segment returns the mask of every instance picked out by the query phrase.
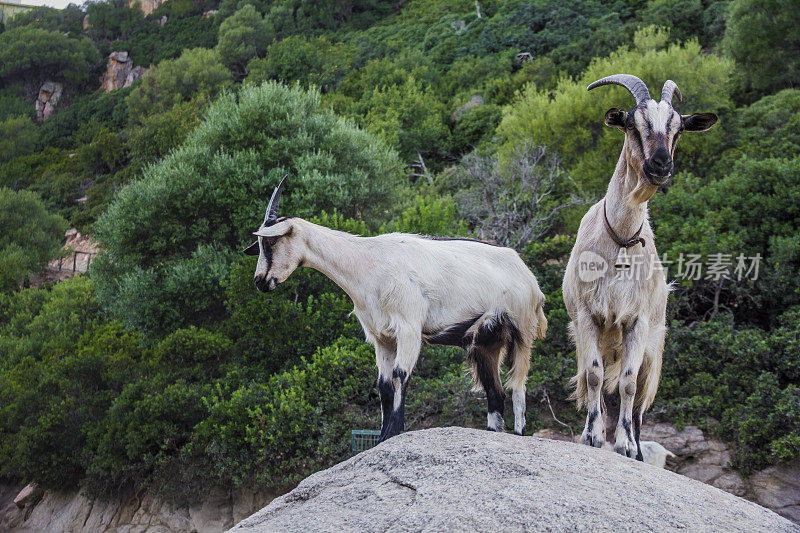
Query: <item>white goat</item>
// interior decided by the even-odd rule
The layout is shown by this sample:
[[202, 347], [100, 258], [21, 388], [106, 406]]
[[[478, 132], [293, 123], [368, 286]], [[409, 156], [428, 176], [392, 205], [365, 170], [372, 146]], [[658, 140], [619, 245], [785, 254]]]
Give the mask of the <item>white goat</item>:
[[[653, 441], [640, 441], [639, 445], [641, 449], [643, 462], [663, 469], [666, 464], [667, 458], [673, 458], [677, 456], [657, 442]], [[614, 451], [614, 447], [609, 443], [607, 442], [603, 444], [603, 449], [610, 451]]]
[[666, 327], [665, 320], [668, 289], [654, 243], [654, 235], [648, 220], [647, 203], [659, 188], [667, 183], [673, 172], [673, 155], [678, 138], [683, 131], [706, 131], [718, 120], [712, 113], [680, 115], [672, 107], [673, 95], [681, 96], [676, 84], [669, 79], [664, 85], [660, 103], [652, 99], [645, 84], [635, 76], [621, 74], [604, 78], [589, 85], [589, 90], [602, 85], [617, 84], [627, 88], [636, 99], [636, 106], [628, 112], [613, 107], [605, 113], [605, 124], [623, 131], [625, 135], [623, 149], [605, 197], [589, 209], [582, 220], [566, 270], [563, 285], [564, 302], [571, 318], [570, 329], [575, 340], [578, 372], [573, 381], [576, 387], [573, 397], [580, 407], [588, 408], [586, 425], [581, 437], [582, 443], [601, 448], [605, 440], [604, 408], [602, 385], [611, 394], [618, 386], [621, 399], [620, 414], [616, 432], [615, 450], [621, 454], [642, 460], [639, 436], [642, 415], [652, 404], [659, 384]]
[[382, 441], [403, 431], [405, 390], [418, 358], [422, 343], [462, 346], [468, 350], [468, 358], [476, 384], [486, 392], [488, 404], [487, 426], [490, 430], [503, 431], [504, 392], [499, 373], [504, 353], [511, 364], [506, 384], [512, 391], [516, 433], [521, 434], [524, 426], [525, 388], [533, 339], [544, 338], [547, 324], [543, 311], [544, 296], [534, 276], [514, 250], [466, 239], [441, 239], [398, 233], [365, 238], [319, 226], [299, 218], [278, 218], [277, 211], [283, 180], [273, 193], [263, 224], [255, 233], [258, 240], [244, 252], [259, 256], [254, 279], [259, 291], [272, 291], [300, 265], [319, 270], [342, 288], [354, 302], [354, 312], [363, 327], [367, 340], [375, 346], [382, 411]]

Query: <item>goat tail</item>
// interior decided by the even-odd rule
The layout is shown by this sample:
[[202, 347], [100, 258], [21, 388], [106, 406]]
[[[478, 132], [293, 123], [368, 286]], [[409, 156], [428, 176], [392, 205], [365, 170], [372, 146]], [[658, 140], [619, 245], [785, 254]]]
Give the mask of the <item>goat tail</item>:
[[547, 331], [548, 322], [543, 310], [544, 294], [537, 288], [532, 297], [531, 306], [521, 324], [519, 329], [511, 325], [512, 330], [509, 336], [510, 340], [507, 344], [508, 348], [507, 357], [511, 366], [506, 377], [506, 387], [515, 390], [524, 389], [527, 379], [531, 363], [531, 349], [534, 340], [544, 339]]
[[637, 377], [637, 391], [634, 400], [634, 407], [638, 412], [643, 413], [648, 410], [653, 403], [658, 390], [661, 374], [662, 361], [663, 341], [660, 347], [650, 347], [645, 351], [643, 361]]
[[573, 390], [572, 394], [567, 399], [576, 402], [576, 407], [579, 410], [586, 406], [588, 394], [586, 368], [583, 359], [578, 351], [578, 347], [575, 341], [576, 333], [574, 322], [571, 321], [568, 325], [568, 329], [571, 337], [576, 346], [576, 351], [577, 373], [569, 380], [570, 386]]
[[543, 302], [540, 301], [536, 308], [536, 326], [535, 330], [534, 339], [543, 339], [545, 338], [548, 326], [548, 322], [543, 310]]

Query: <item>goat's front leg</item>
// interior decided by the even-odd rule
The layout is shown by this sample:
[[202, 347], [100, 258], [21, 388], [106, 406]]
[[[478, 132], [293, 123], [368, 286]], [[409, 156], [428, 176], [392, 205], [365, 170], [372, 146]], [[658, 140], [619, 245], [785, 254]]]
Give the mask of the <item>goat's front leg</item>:
[[623, 326], [622, 352], [619, 383], [620, 403], [620, 413], [615, 435], [616, 439], [614, 448], [617, 453], [632, 458], [641, 456], [638, 443], [638, 427], [641, 422], [641, 413], [637, 412], [635, 421], [633, 412], [637, 388], [637, 380], [639, 371], [642, 364], [648, 333], [648, 325], [645, 319], [635, 319], [630, 323]]
[[584, 370], [577, 379], [585, 379], [586, 398], [585, 402], [588, 412], [585, 428], [581, 435], [580, 442], [594, 447], [601, 448], [605, 441], [605, 419], [602, 401], [604, 374], [603, 359], [601, 349], [601, 340], [602, 330], [594, 320], [586, 313], [580, 313], [575, 322], [575, 336], [577, 356], [579, 360], [579, 369]]
[[[404, 328], [397, 331], [396, 355], [391, 374], [391, 379], [384, 383], [381, 393], [384, 416], [382, 430], [379, 443], [401, 433], [404, 429], [404, 407], [406, 391], [410, 378], [411, 373], [418, 359], [421, 346], [421, 329], [415, 332], [413, 328]], [[385, 394], [387, 398], [391, 397], [391, 404], [383, 400]], [[385, 410], [389, 410], [389, 415], [387, 419]]]

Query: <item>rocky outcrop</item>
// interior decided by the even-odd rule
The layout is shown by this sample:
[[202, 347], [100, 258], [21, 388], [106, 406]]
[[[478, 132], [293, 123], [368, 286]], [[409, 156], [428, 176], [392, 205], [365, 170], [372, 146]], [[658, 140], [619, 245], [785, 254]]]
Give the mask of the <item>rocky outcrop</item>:
[[51, 117], [55, 110], [55, 107], [63, 94], [63, 84], [58, 82], [48, 81], [41, 86], [36, 100], [34, 104], [35, 108], [37, 121], [41, 122]]
[[268, 503], [275, 496], [251, 491], [240, 491], [234, 494], [218, 490], [211, 490], [200, 504], [179, 507], [167, 500], [144, 493], [132, 493], [112, 499], [93, 498], [79, 492], [38, 491], [38, 499], [33, 497], [38, 489], [28, 490], [28, 486], [11, 502], [10, 496], [2, 497], [13, 493], [10, 487], [0, 485], [0, 531], [17, 532], [111, 532], [147, 531], [152, 532], [181, 532], [214, 533], [226, 530]]
[[437, 428], [402, 434], [329, 469], [310, 476], [295, 489], [236, 526], [234, 532], [317, 531], [557, 531], [699, 531], [798, 532], [800, 528], [763, 507], [703, 483], [608, 452], [572, 443], [463, 428]]
[[694, 426], [687, 426], [678, 431], [672, 424], [660, 423], [656, 424], [644, 424], [642, 428], [642, 439], [652, 440], [658, 442], [677, 456], [673, 459], [669, 459], [668, 466], [671, 470], [691, 478], [698, 480], [739, 496], [746, 497], [748, 493], [746, 483], [740, 474], [730, 468], [731, 452], [725, 444], [717, 439], [706, 435], [698, 428]]
[[100, 78], [101, 85], [105, 92], [109, 92], [123, 87], [127, 87], [140, 78], [145, 71], [143, 67], [138, 66], [134, 67], [133, 63], [129, 57], [128, 52], [122, 51], [115, 51], [110, 54], [108, 59], [106, 71]]
[[[674, 457], [667, 456], [665, 468], [755, 502], [772, 510], [795, 523], [800, 525], [800, 460], [790, 464], [780, 464], [757, 472], [745, 478], [737, 471], [731, 468], [731, 451], [723, 442], [706, 434], [696, 426], [686, 426], [679, 430], [669, 423], [646, 423], [642, 425], [641, 435], [642, 441], [653, 441], [673, 453]], [[536, 433], [537, 436], [558, 440], [573, 441], [571, 437], [553, 429], [545, 429]], [[607, 427], [614, 427], [615, 420], [607, 419]]]
[[150, 15], [167, 0], [129, 0], [128, 6], [131, 8], [135, 7], [138, 2], [139, 7], [145, 16]]
[[793, 463], [774, 466], [760, 471], [747, 478], [746, 482], [747, 490], [745, 497], [773, 510], [779, 514], [800, 525], [800, 460]]

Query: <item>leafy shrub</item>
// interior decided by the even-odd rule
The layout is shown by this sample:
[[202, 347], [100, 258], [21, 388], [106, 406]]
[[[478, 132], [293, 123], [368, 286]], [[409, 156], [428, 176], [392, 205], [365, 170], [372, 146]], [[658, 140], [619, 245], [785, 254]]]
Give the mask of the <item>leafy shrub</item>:
[[800, 41], [800, 30], [793, 15], [798, 5], [792, 0], [733, 0], [729, 6], [723, 47], [739, 67], [737, 71], [741, 86], [749, 95], [771, 92], [790, 87], [795, 87], [800, 81], [800, 58], [795, 50]]
[[331, 346], [317, 350], [312, 357], [302, 360], [298, 366], [272, 376], [266, 383], [221, 384], [207, 400], [208, 418], [199, 425], [188, 452], [201, 456], [208, 464], [205, 470], [221, 482], [232, 480], [238, 486], [250, 481], [262, 487], [284, 487], [301, 479], [311, 473], [345, 458], [349, 451], [348, 431], [354, 427], [363, 427], [368, 419], [376, 415], [379, 404], [376, 396], [371, 397], [370, 383], [375, 381], [374, 352], [370, 346], [354, 340], [342, 340]]
[[136, 122], [140, 122], [147, 116], [170, 109], [177, 104], [201, 96], [212, 98], [230, 81], [231, 74], [223, 64], [217, 51], [200, 48], [186, 49], [178, 59], [165, 60], [146, 72], [138, 86], [134, 88], [127, 99], [131, 119]]
[[26, 155], [32, 152], [38, 139], [38, 134], [35, 125], [31, 119], [25, 116], [12, 116], [0, 122], [0, 161], [6, 161], [14, 157], [21, 155]]
[[60, 216], [49, 214], [36, 194], [28, 191], [16, 192], [0, 187], [0, 291], [12, 289], [31, 272], [42, 269], [49, 260], [58, 254], [67, 224]]
[[262, 218], [269, 191], [285, 173], [293, 174], [282, 207], [284, 213], [308, 217], [317, 212], [337, 205], [348, 207], [342, 214], [362, 216], [376, 226], [382, 220], [403, 180], [396, 154], [365, 132], [319, 108], [319, 94], [268, 82], [260, 87], [246, 86], [237, 94], [227, 94], [210, 107], [204, 120], [179, 148], [157, 165], [146, 170], [143, 178], [125, 188], [96, 225], [98, 238], [108, 252], [94, 263], [100, 297], [125, 324], [161, 332], [221, 316], [222, 308], [221, 280], [227, 276], [230, 253], [242, 248]]
[[168, 110], [142, 119], [140, 126], [129, 129], [127, 146], [130, 150], [131, 158], [142, 165], [158, 160], [180, 145], [196, 126], [200, 124], [200, 119], [208, 104], [207, 99], [202, 95], [189, 101], [179, 103]]
[[29, 96], [38, 93], [40, 83], [49, 79], [63, 80], [75, 85], [81, 84], [88, 76], [91, 67], [98, 59], [98, 53], [92, 42], [85, 37], [75, 38], [69, 37], [60, 32], [30, 27], [12, 28], [0, 34], [0, 79], [5, 83], [19, 81], [23, 83]]
[[245, 67], [250, 59], [262, 53], [268, 44], [274, 37], [272, 28], [268, 20], [265, 21], [252, 5], [246, 4], [232, 15], [221, 23], [219, 30], [219, 39], [216, 49], [225, 65], [234, 72], [241, 74], [245, 72]]
[[315, 86], [324, 92], [333, 90], [350, 69], [355, 53], [352, 47], [341, 43], [333, 43], [326, 37], [309, 38], [300, 34], [275, 42], [268, 47], [264, 58], [253, 59], [247, 66], [249, 82], [258, 83], [269, 80], [275, 80], [288, 83], [295, 82], [305, 87]]
[[110, 41], [128, 36], [139, 26], [143, 24], [144, 16], [142, 10], [136, 6], [130, 6], [123, 0], [108, 0], [97, 2], [92, 2], [87, 5], [86, 16], [90, 26], [87, 30], [95, 40]]
[[82, 31], [83, 20], [85, 15], [78, 5], [74, 4], [70, 4], [62, 9], [55, 9], [50, 7], [42, 6], [35, 7], [18, 13], [13, 17], [7, 20], [5, 24], [6, 29], [10, 29], [28, 26], [51, 31], [59, 31], [65, 33], [76, 35]]

